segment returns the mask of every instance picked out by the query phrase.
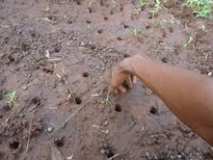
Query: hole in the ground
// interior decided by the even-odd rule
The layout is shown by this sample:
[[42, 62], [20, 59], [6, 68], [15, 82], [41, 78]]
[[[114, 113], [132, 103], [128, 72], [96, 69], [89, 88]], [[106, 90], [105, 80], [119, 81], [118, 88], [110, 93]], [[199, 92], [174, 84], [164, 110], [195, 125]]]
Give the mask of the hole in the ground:
[[34, 39], [36, 37], [36, 33], [32, 32], [31, 35]]
[[99, 29], [97, 32], [98, 34], [102, 34], [103, 33], [103, 29]]
[[168, 58], [166, 57], [164, 57], [160, 60], [164, 63], [168, 63]]
[[112, 9], [110, 12], [111, 15], [114, 15], [114, 11]]
[[93, 23], [89, 20], [86, 20], [87, 25], [88, 24], [89, 24]]
[[58, 147], [63, 147], [64, 145], [64, 137], [60, 137], [62, 138], [58, 138], [54, 140], [54, 144]]
[[93, 12], [91, 7], [88, 7], [89, 14], [90, 13], [92, 13]]
[[127, 58], [131, 56], [128, 54], [124, 54], [124, 58]]
[[171, 33], [175, 32], [174, 31], [172, 27], [169, 27], [169, 32]]
[[85, 72], [81, 75], [86, 78], [89, 77], [89, 73], [87, 72]]
[[25, 52], [29, 50], [30, 49], [30, 45], [26, 44], [27, 43], [22, 43], [21, 45], [21, 49]]
[[91, 50], [95, 50], [96, 48], [97, 47], [93, 44], [91, 44], [88, 46]]
[[38, 97], [34, 97], [31, 99], [31, 103], [35, 105], [40, 105], [41, 103], [41, 99]]
[[56, 17], [51, 15], [47, 17], [48, 19], [52, 21], [56, 21]]
[[79, 105], [83, 102], [82, 101], [80, 97], [75, 97], [75, 103]]
[[75, 1], [77, 5], [81, 5], [81, 1], [79, 0], [73, 0]]
[[150, 29], [151, 27], [151, 25], [147, 24], [145, 27], [146, 29]]
[[11, 55], [9, 55], [8, 58], [9, 62], [14, 62], [15, 60], [15, 58]]
[[105, 16], [104, 19], [106, 21], [108, 21], [108, 17]]
[[116, 104], [114, 109], [115, 109], [116, 112], [121, 112], [122, 110], [122, 108], [120, 104]]
[[122, 26], [126, 29], [130, 28], [129, 27], [129, 25], [125, 24]]
[[112, 158], [115, 154], [112, 147], [108, 145], [106, 146], [104, 146], [102, 150], [101, 148], [101, 151], [108, 159]]
[[10, 149], [14, 149], [12, 150], [18, 149], [20, 144], [19, 141], [15, 140], [9, 143], [9, 145]]
[[119, 41], [120, 41], [124, 40], [120, 37], [117, 37], [118, 42]]
[[158, 111], [156, 107], [152, 106], [150, 109], [150, 113], [155, 115], [156, 113], [157, 115]]
[[72, 24], [74, 22], [72, 20], [68, 20], [67, 22], [68, 24]]
[[55, 53], [59, 53], [61, 49], [61, 47], [55, 47], [54, 50]]
[[120, 10], [121, 12], [125, 9], [124, 8], [123, 6], [120, 6]]

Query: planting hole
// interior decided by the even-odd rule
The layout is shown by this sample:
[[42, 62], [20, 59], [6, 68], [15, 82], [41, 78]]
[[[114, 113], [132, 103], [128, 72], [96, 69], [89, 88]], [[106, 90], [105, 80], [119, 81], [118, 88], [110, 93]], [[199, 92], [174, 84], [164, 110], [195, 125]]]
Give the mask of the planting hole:
[[82, 101], [80, 97], [76, 97], [75, 99], [75, 103], [79, 105], [83, 102]]
[[116, 104], [115, 107], [115, 111], [117, 112], [121, 112], [122, 110], [122, 108], [120, 104]]
[[86, 78], [89, 77], [89, 73], [87, 72], [85, 72], [81, 75]]
[[9, 147], [14, 150], [17, 149], [18, 149], [18, 148], [20, 144], [19, 142], [15, 140], [16, 141], [11, 141], [13, 142], [9, 143]]
[[62, 138], [58, 138], [54, 140], [54, 144], [58, 147], [63, 147], [64, 145], [64, 137], [60, 137]]
[[152, 106], [150, 109], [150, 113], [155, 115], [155, 114], [159, 113], [158, 112], [157, 108]]

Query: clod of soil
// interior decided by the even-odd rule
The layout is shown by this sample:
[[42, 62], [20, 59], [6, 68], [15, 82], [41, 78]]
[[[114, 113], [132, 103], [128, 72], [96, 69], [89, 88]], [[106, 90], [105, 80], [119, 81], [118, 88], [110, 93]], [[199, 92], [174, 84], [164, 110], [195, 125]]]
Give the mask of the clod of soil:
[[89, 77], [89, 73], [87, 72], [85, 72], [81, 75], [86, 78]]
[[155, 114], [159, 113], [158, 112], [157, 108], [152, 106], [150, 109], [150, 113], [155, 115]]
[[64, 137], [60, 137], [62, 138], [58, 138], [54, 140], [54, 144], [58, 147], [63, 147], [64, 145]]
[[79, 105], [83, 102], [82, 101], [80, 97], [75, 97], [75, 103]]
[[122, 108], [120, 104], [116, 104], [114, 110], [117, 112], [122, 112]]
[[18, 149], [20, 144], [19, 141], [15, 140], [9, 143], [9, 148], [14, 150]]

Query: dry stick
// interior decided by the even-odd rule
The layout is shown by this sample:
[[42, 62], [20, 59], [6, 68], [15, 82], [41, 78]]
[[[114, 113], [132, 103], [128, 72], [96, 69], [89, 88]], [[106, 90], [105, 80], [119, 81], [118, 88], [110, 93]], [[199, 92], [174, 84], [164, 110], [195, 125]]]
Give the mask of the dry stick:
[[113, 156], [107, 159], [108, 160], [112, 160], [117, 157], [121, 155], [117, 153], [118, 154], [116, 154]]
[[58, 131], [61, 129], [63, 129], [71, 119], [83, 109], [86, 105], [86, 104], [82, 106], [75, 111], [71, 114], [70, 113], [70, 117], [69, 115], [66, 120], [58, 127], [57, 127], [52, 135], [52, 136]]
[[34, 111], [32, 114], [32, 117], [30, 123], [28, 134], [28, 139], [26, 148], [25, 152], [27, 153], [29, 149], [30, 139], [31, 135], [32, 125], [34, 115]]

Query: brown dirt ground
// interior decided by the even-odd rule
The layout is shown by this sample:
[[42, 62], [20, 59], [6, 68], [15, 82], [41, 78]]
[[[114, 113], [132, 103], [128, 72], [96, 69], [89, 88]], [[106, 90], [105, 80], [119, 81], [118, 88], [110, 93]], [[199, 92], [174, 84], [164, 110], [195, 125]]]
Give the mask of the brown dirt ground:
[[[106, 100], [107, 94], [106, 72], [110, 70], [111, 66], [127, 56], [136, 54], [147, 55], [153, 59], [206, 74], [213, 71], [213, 21], [195, 18], [190, 10], [182, 6], [182, 1], [170, 1], [173, 3], [166, 3], [155, 17], [150, 16], [149, 12], [153, 6], [151, 1], [145, 9], [141, 10], [137, 2], [132, 0], [28, 0], [0, 0], [0, 126], [0, 160], [48, 160], [56, 158], [56, 153], [68, 160], [111, 160], [213, 160], [213, 149], [179, 121], [152, 92], [140, 83], [129, 93], [121, 97], [113, 97], [108, 101]], [[17, 97], [13, 105], [8, 106], [4, 95], [9, 91], [16, 91]], [[59, 128], [71, 114], [73, 116], [64, 127]], [[186, 45], [191, 36], [192, 41]]]

